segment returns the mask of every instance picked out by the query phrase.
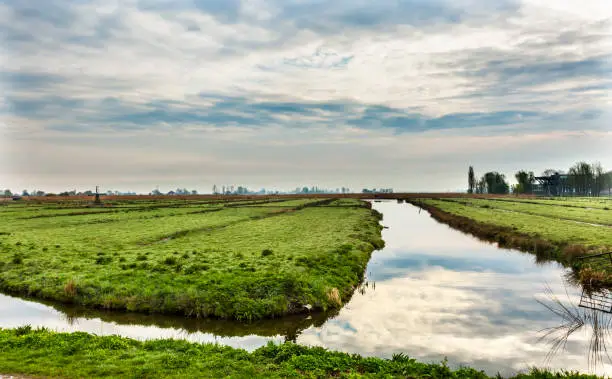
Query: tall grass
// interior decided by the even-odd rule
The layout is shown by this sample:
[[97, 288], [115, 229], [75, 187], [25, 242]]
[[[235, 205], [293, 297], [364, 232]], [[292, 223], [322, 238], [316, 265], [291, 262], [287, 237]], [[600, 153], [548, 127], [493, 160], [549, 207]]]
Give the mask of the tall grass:
[[[606, 361], [612, 363], [612, 359], [609, 354], [607, 344], [611, 336], [612, 318], [611, 314], [600, 310], [589, 308], [579, 307], [572, 303], [566, 288], [567, 301], [563, 301], [557, 297], [549, 287], [546, 287], [545, 292], [547, 299], [546, 301], [538, 299], [536, 300], [561, 321], [560, 324], [554, 327], [547, 328], [540, 331], [541, 335], [538, 341], [547, 343], [551, 346], [546, 360], [548, 361], [562, 350], [564, 350], [571, 336], [580, 330], [588, 328], [590, 332], [588, 352], [588, 366], [593, 370], [595, 370]], [[593, 296], [589, 291], [584, 291], [583, 296]]]

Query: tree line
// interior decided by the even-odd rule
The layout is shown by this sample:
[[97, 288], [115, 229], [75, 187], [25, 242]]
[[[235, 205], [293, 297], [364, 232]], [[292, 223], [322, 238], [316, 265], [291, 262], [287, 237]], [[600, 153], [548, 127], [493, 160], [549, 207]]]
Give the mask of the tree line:
[[515, 173], [516, 184], [510, 186], [507, 181], [505, 175], [495, 171], [487, 172], [478, 179], [471, 165], [468, 170], [468, 194], [507, 194], [511, 192], [517, 194], [532, 194], [537, 193], [551, 195], [580, 196], [599, 196], [607, 190], [608, 194], [612, 194], [612, 171], [605, 171], [600, 162], [592, 163], [581, 161], [571, 166], [567, 171], [552, 169], [545, 170], [537, 179], [533, 171], [520, 170]]

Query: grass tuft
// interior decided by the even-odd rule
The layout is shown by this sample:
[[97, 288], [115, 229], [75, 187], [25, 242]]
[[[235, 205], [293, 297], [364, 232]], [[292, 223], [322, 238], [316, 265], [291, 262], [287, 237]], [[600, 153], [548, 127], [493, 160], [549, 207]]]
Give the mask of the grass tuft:
[[68, 297], [73, 298], [77, 295], [77, 285], [75, 280], [74, 279], [70, 279], [65, 283], [64, 288], [64, 292]]
[[176, 265], [178, 261], [175, 257], [169, 256], [162, 261], [163, 264], [168, 265]]
[[14, 254], [11, 261], [14, 264], [19, 265], [23, 263], [23, 256], [21, 254], [17, 253], [18, 254]]
[[327, 297], [330, 303], [335, 306], [337, 307], [341, 307], [342, 306], [342, 302], [339, 291], [336, 287], [333, 288], [327, 292]]

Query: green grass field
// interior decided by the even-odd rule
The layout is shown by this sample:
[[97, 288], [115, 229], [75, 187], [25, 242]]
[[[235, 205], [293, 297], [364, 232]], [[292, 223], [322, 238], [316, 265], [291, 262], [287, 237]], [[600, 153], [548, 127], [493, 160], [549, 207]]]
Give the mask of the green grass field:
[[247, 320], [301, 312], [308, 303], [315, 309], [338, 308], [352, 293], [362, 276], [372, 250], [383, 245], [380, 235], [379, 215], [360, 200], [295, 199], [283, 201], [274, 200], [229, 202], [175, 200], [118, 202], [102, 208], [88, 208], [77, 203], [8, 204], [0, 207], [0, 289], [6, 292], [109, 309], [180, 314], [201, 317], [211, 316]]
[[[498, 199], [422, 199], [417, 202], [456, 217], [456, 220], [446, 219], [447, 223], [452, 223], [459, 228], [500, 244], [535, 252], [538, 256], [555, 259], [576, 268], [583, 283], [594, 280], [597, 284], [612, 285], [612, 265], [609, 258], [605, 256], [581, 261], [578, 257], [586, 254], [612, 251], [612, 210], [604, 205], [610, 205], [611, 201], [607, 199], [516, 199], [507, 197]], [[464, 220], [472, 220], [472, 225]]]
[[[489, 377], [482, 372], [466, 367], [453, 371], [444, 363], [421, 363], [402, 354], [394, 355], [393, 359], [365, 358], [358, 355], [335, 352], [316, 347], [311, 348], [289, 343], [277, 345], [271, 343], [250, 353], [243, 350], [211, 344], [198, 344], [175, 340], [156, 340], [141, 342], [116, 336], [102, 337], [84, 333], [57, 333], [45, 330], [32, 330], [28, 326], [15, 329], [0, 329], [0, 374], [39, 375], [68, 378], [273, 378], [304, 377], [311, 378], [338, 377], [462, 379], [485, 379]], [[554, 373], [535, 370], [529, 373], [517, 375], [516, 379], [538, 379], [571, 378], [595, 379], [595, 376], [572, 373]]]

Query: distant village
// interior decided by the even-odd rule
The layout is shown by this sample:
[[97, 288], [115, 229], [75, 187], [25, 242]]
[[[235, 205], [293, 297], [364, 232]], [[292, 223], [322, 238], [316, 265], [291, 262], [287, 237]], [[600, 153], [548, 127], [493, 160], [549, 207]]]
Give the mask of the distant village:
[[[344, 194], [353, 193], [350, 188], [346, 187], [334, 188], [336, 189], [321, 188], [317, 186], [309, 186], [297, 187], [292, 191], [273, 190], [262, 188], [258, 190], [251, 190], [245, 186], [225, 185], [218, 186], [214, 185], [211, 193], [214, 195], [264, 195], [287, 194]], [[2, 194], [4, 198], [11, 198], [14, 200], [18, 200], [24, 197], [61, 196], [93, 196], [97, 193], [91, 190], [83, 191], [72, 190], [55, 193], [38, 190], [29, 191], [25, 189], [20, 193], [5, 189]], [[147, 193], [140, 193], [140, 194], [157, 195], [167, 195], [171, 196], [176, 195], [197, 195], [200, 193], [196, 190], [189, 190], [185, 188], [178, 188], [165, 192], [157, 188]], [[101, 192], [100, 195], [113, 196], [131, 196], [140, 195], [138, 193], [131, 191], [124, 192], [115, 190], [108, 190], [105, 192]], [[359, 192], [364, 193], [394, 193], [392, 188], [364, 188]]]

